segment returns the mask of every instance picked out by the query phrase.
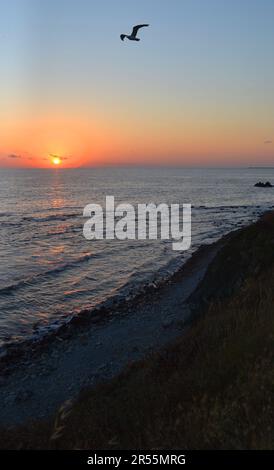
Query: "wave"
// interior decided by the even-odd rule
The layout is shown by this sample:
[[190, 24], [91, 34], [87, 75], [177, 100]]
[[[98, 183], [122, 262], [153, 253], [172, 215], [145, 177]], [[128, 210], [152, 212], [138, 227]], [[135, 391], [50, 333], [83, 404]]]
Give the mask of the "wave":
[[192, 206], [193, 211], [194, 210], [215, 210], [213, 211], [220, 210], [247, 210], [251, 208], [253, 209], [257, 209], [261, 208], [261, 206], [257, 206], [239, 205], [211, 205], [199, 205], [195, 206], [196, 205]]
[[55, 211], [55, 212], [59, 211], [70, 210], [77, 210], [81, 212], [83, 208], [81, 206], [77, 206], [73, 205], [74, 206], [68, 205], [63, 205], [59, 207], [53, 207], [55, 206], [50, 207], [46, 207], [42, 209], [44, 210], [39, 209], [35, 209], [31, 212], [33, 213], [50, 212]]
[[9, 217], [14, 219], [9, 219], [1, 221], [1, 227], [22, 227], [26, 223], [30, 222], [31, 223], [42, 223], [55, 221], [58, 222], [64, 222], [70, 219], [80, 217], [82, 214], [78, 212], [72, 212], [74, 213], [59, 214], [55, 214], [44, 216], [39, 217], [33, 216], [24, 216], [21, 218], [16, 216], [16, 214], [6, 213], [1, 213], [0, 218]]
[[2, 212], [1, 214], [0, 212], [0, 217], [8, 217], [14, 214], [10, 213], [11, 212]]
[[53, 268], [18, 281], [2, 288], [0, 288], [0, 295], [8, 295], [13, 292], [23, 287], [33, 285], [49, 277], [63, 272], [76, 267], [80, 265], [81, 263], [89, 261], [92, 258], [98, 257], [98, 254], [90, 253], [85, 253], [77, 258], [76, 260], [73, 260], [67, 263], [62, 264]]
[[21, 219], [24, 221], [37, 222], [46, 222], [58, 220], [63, 221], [67, 220], [67, 219], [81, 216], [82, 214], [78, 212], [72, 212], [74, 213], [60, 214], [54, 214], [46, 216], [37, 217], [31, 216], [25, 216]]

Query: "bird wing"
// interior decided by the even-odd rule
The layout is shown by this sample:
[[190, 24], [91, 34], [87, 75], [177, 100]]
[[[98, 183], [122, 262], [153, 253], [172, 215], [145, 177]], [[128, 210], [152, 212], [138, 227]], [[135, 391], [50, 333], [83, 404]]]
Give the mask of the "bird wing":
[[148, 24], [140, 24], [142, 25], [138, 25], [134, 26], [131, 34], [132, 37], [136, 37], [137, 34], [140, 28], [147, 27], [150, 25]]

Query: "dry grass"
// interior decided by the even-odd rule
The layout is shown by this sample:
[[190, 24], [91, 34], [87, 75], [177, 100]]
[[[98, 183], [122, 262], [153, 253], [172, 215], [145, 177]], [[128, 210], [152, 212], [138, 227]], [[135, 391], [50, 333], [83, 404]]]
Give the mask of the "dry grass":
[[[177, 342], [165, 350], [129, 367], [123, 374], [108, 383], [83, 392], [75, 403], [70, 403], [60, 410], [54, 422], [36, 423], [11, 431], [3, 431], [0, 436], [3, 447], [7, 448], [112, 449], [175, 449], [274, 449], [274, 372], [273, 368], [274, 350], [274, 217], [268, 217], [260, 223], [237, 234], [216, 259], [200, 289], [200, 295], [204, 295], [208, 288], [210, 292], [210, 303]], [[214, 287], [227, 286], [220, 299], [219, 290], [214, 295]]]

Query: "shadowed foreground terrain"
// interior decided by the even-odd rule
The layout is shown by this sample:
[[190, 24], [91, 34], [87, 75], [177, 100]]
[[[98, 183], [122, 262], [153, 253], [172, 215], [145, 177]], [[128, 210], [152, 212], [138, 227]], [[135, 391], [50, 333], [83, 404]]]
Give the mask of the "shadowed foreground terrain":
[[31, 424], [0, 432], [1, 448], [104, 449], [175, 449], [272, 449], [274, 440], [274, 365], [274, 213], [268, 213], [256, 224], [234, 233], [212, 262], [204, 279], [190, 300], [194, 319], [191, 325], [182, 327], [182, 335], [173, 344], [141, 361], [131, 365], [122, 374], [108, 382], [82, 392], [75, 403], [66, 402], [53, 419]]

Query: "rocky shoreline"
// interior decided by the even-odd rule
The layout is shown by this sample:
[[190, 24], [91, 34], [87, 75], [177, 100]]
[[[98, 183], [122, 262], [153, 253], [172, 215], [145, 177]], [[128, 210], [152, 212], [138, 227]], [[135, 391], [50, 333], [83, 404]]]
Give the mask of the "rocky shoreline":
[[91, 309], [83, 309], [76, 315], [72, 316], [65, 322], [48, 331], [43, 335], [34, 334], [29, 338], [22, 341], [7, 343], [2, 349], [0, 353], [0, 377], [8, 375], [21, 364], [28, 362], [44, 352], [48, 348], [61, 341], [67, 341], [76, 336], [84, 333], [86, 329], [98, 325], [103, 325], [119, 316], [129, 314], [153, 296], [157, 296], [164, 288], [179, 281], [187, 276], [192, 265], [196, 263], [199, 258], [205, 256], [206, 252], [217, 249], [232, 235], [229, 233], [216, 242], [209, 245], [202, 245], [193, 254], [188, 261], [176, 270], [170, 277], [156, 280], [143, 285], [141, 289], [134, 294], [125, 297], [118, 294], [112, 297], [101, 304]]
[[66, 400], [74, 397], [84, 388], [113, 377], [129, 364], [166, 345], [180, 334], [190, 320], [192, 311], [195, 305], [187, 300], [198, 286], [214, 256], [229, 238], [231, 234], [212, 244], [200, 247], [186, 263], [183, 267], [173, 274], [170, 279], [148, 285], [134, 298], [122, 299], [112, 299], [111, 303], [91, 311], [85, 310], [70, 322], [51, 334], [38, 341], [27, 341], [22, 344], [11, 347], [1, 359], [0, 390], [0, 399], [3, 406], [0, 415], [0, 425], [11, 425], [21, 423], [31, 419], [48, 417]]

